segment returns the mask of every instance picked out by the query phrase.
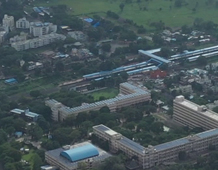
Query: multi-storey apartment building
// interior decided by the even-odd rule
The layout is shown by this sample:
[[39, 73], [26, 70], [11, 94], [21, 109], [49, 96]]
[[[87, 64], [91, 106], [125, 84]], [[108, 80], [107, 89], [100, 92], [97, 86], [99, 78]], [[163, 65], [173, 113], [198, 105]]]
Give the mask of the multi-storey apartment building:
[[178, 96], [174, 99], [173, 110], [174, 112], [173, 117], [175, 121], [183, 125], [188, 126], [191, 128], [198, 127], [200, 127], [206, 130], [209, 129], [217, 128], [218, 126], [218, 114], [212, 111], [207, 109], [206, 106], [200, 106], [190, 101], [185, 99], [184, 96]]
[[26, 50], [28, 49], [41, 47], [49, 44], [54, 42], [58, 40], [65, 40], [66, 38], [67, 37], [61, 34], [53, 33], [49, 34], [36, 38], [23, 41], [15, 42], [10, 45], [18, 51]]
[[9, 39], [10, 43], [11, 44], [16, 42], [28, 40], [27, 39], [28, 34], [23, 32], [21, 32], [20, 35], [17, 35]]
[[5, 30], [0, 30], [0, 44], [3, 43], [6, 37], [7, 33]]
[[57, 30], [57, 25], [53, 25], [52, 23], [45, 22], [47, 23], [37, 22], [31, 22], [30, 25], [30, 32], [33, 36], [37, 36], [39, 37], [53, 32], [54, 34]]
[[23, 18], [22, 18], [16, 21], [16, 28], [23, 29], [29, 29], [30, 27], [30, 23], [25, 17]]
[[131, 84], [126, 82], [127, 83], [121, 83], [120, 86], [120, 93], [117, 97], [89, 104], [87, 103], [77, 107], [71, 108], [62, 105], [59, 107], [57, 107], [57, 101], [53, 100], [49, 100], [45, 101], [45, 104], [50, 107], [53, 111], [53, 120], [58, 121], [62, 121], [68, 117], [69, 115], [73, 114], [77, 115], [79, 113], [84, 112], [88, 112], [92, 110], [100, 110], [102, 107], [107, 106], [110, 110], [111, 112], [115, 111], [120, 108], [132, 105], [143, 102], [149, 101], [151, 98], [150, 92], [148, 92], [148, 91], [145, 87]]
[[103, 125], [98, 125], [93, 127], [93, 131], [95, 135], [104, 140], [108, 141], [110, 146], [111, 151], [115, 152], [120, 150], [124, 152], [129, 158], [136, 157], [138, 158], [138, 163], [144, 168], [142, 169], [150, 168], [154, 166], [159, 165], [163, 163], [175, 161], [178, 157], [178, 155], [181, 151], [185, 151], [188, 154], [194, 153], [198, 154], [208, 149], [209, 145], [218, 146], [218, 129], [214, 129], [207, 131], [194, 135], [179, 139], [169, 142], [153, 146], [144, 147], [137, 143], [125, 137], [118, 133]]
[[9, 16], [6, 14], [5, 13], [3, 20], [2, 21], [3, 27], [9, 31], [9, 30], [13, 30], [14, 26], [14, 17], [13, 16]]

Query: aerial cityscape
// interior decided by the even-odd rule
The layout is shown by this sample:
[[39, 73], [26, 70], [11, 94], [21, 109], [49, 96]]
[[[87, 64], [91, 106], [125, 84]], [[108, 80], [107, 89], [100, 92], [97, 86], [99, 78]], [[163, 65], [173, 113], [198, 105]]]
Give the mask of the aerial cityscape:
[[218, 19], [218, 0], [60, 0], [0, 0], [0, 170], [218, 170]]

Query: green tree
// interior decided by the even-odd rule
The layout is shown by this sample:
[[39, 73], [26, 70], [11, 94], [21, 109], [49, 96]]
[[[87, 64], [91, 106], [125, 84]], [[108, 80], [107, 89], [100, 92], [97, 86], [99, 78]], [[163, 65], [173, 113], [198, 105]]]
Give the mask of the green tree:
[[33, 168], [31, 169], [35, 170], [39, 170], [42, 168], [40, 168], [43, 163], [42, 160], [38, 154], [34, 153], [31, 158], [32, 162], [32, 166]]
[[6, 132], [2, 129], [0, 129], [0, 145], [6, 142], [7, 140], [7, 136]]
[[212, 109], [212, 110], [217, 113], [218, 113], [218, 106], [217, 106]]
[[30, 96], [34, 97], [35, 98], [39, 97], [41, 94], [42, 93], [38, 90], [32, 90], [34, 91], [30, 91]]
[[78, 165], [78, 169], [82, 170], [86, 170], [87, 168], [87, 164], [84, 162], [79, 162]]
[[111, 48], [111, 45], [108, 43], [104, 44], [103, 44], [101, 48], [102, 48], [102, 50], [106, 52], [110, 52]]
[[182, 6], [185, 1], [186, 0], [175, 0], [175, 7], [179, 7], [178, 8], [182, 7]]
[[44, 117], [40, 115], [37, 120], [37, 122], [39, 126], [40, 127], [41, 127], [43, 131], [48, 133], [49, 129], [49, 124], [45, 119]]
[[167, 58], [169, 58], [171, 54], [172, 53], [170, 48], [166, 47], [162, 47], [160, 52], [160, 56]]
[[121, 11], [122, 12], [125, 6], [124, 3], [121, 3], [119, 6], [119, 7]]
[[23, 119], [19, 118], [14, 120], [13, 121], [13, 127], [18, 131], [23, 131], [25, 129], [26, 125], [26, 123]]
[[31, 124], [31, 125], [27, 127], [27, 131], [30, 136], [31, 134], [32, 139], [34, 140], [38, 140], [42, 137], [43, 133], [43, 130], [36, 124]]
[[152, 132], [159, 134], [159, 133], [163, 132], [164, 128], [163, 130], [163, 123], [161, 122], [154, 122], [151, 126], [150, 128]]
[[203, 66], [207, 64], [207, 59], [203, 56], [199, 56], [201, 57], [198, 57], [196, 62], [200, 65]]
[[13, 163], [7, 163], [4, 165], [4, 169], [7, 170], [16, 170], [16, 169]]

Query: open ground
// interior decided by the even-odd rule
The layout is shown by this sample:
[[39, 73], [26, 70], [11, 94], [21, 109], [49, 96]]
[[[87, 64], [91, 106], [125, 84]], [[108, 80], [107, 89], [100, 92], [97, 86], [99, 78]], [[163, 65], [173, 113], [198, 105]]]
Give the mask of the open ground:
[[[160, 21], [164, 22], [166, 26], [173, 27], [179, 27], [183, 25], [191, 25], [196, 18], [201, 18], [207, 21], [212, 21], [218, 24], [217, 16], [218, 12], [218, 8], [214, 5], [206, 5], [206, 0], [196, 0], [186, 1], [189, 3], [180, 8], [176, 8], [174, 4], [175, 0], [172, 1], [168, 0], [157, 0], [147, 1], [143, 0], [139, 3], [135, 0], [131, 3], [124, 3], [124, 0], [60, 0], [62, 1], [56, 0], [50, 0], [49, 3], [44, 3], [40, 2], [39, 4], [33, 4], [38, 5], [49, 6], [63, 4], [67, 5], [71, 9], [70, 13], [74, 15], [90, 15], [90, 13], [95, 13], [99, 15], [103, 15], [104, 17], [106, 11], [110, 10], [119, 14], [123, 18], [130, 19], [139, 25], [143, 25], [147, 27], [150, 23], [154, 22], [158, 22]], [[125, 4], [123, 12], [122, 13], [119, 7], [121, 3]], [[145, 6], [146, 10], [143, 10]]]
[[88, 94], [93, 97], [95, 101], [101, 100], [100, 99], [100, 97], [104, 97], [102, 98], [107, 99], [113, 98], [117, 96], [119, 92], [119, 90], [115, 88], [109, 88], [102, 90], [91, 93]]

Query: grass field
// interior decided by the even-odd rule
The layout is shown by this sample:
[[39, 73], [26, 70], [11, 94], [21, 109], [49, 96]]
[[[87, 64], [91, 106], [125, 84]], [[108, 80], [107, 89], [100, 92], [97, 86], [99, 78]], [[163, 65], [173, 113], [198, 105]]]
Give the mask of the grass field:
[[119, 91], [118, 89], [112, 88], [108, 88], [106, 89], [94, 92], [89, 94], [91, 96], [93, 96], [94, 100], [97, 101], [98, 101], [101, 96], [102, 96], [106, 99], [113, 98], [118, 95]]
[[29, 153], [22, 156], [22, 160], [23, 159], [29, 162], [31, 167], [31, 170], [33, 165], [32, 158], [32, 157], [34, 154], [33, 150], [29, 150], [31, 151]]
[[[192, 24], [195, 18], [201, 18], [207, 21], [210, 20], [218, 23], [217, 17], [218, 9], [213, 5], [207, 5], [204, 3], [208, 0], [186, 0], [189, 4], [180, 8], [176, 8], [174, 5], [174, 1], [166, 0], [155, 0], [149, 1], [141, 0], [141, 3], [137, 3], [137, 0], [133, 0], [133, 3], [127, 4], [126, 3], [122, 14], [119, 7], [121, 2], [124, 2], [124, 0], [60, 0], [50, 0], [50, 3], [46, 3], [36, 4], [34, 5], [42, 5], [46, 6], [62, 4], [66, 4], [70, 8], [72, 8], [72, 14], [77, 15], [83, 15], [88, 14], [94, 12], [101, 14], [110, 10], [118, 13], [121, 17], [134, 20], [138, 24], [146, 26], [153, 22], [157, 22], [162, 21], [164, 22], [166, 26], [174, 27], [178, 27], [186, 24], [188, 25]], [[195, 8], [196, 2], [198, 2], [198, 6], [196, 8], [196, 12], [193, 12], [192, 9]], [[142, 8], [146, 7], [148, 11], [140, 10], [140, 6]], [[170, 10], [170, 6], [172, 7]], [[163, 9], [160, 11], [159, 9]]]

